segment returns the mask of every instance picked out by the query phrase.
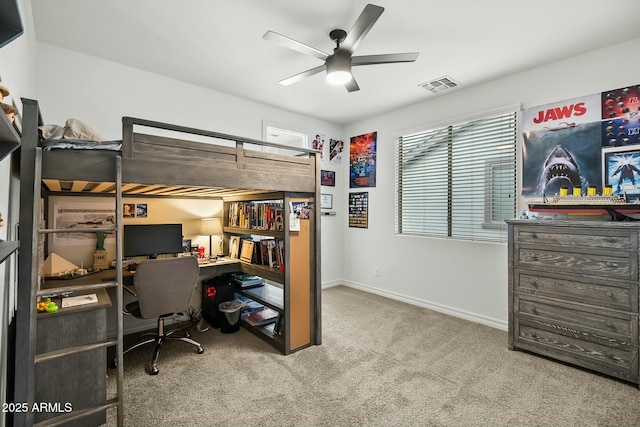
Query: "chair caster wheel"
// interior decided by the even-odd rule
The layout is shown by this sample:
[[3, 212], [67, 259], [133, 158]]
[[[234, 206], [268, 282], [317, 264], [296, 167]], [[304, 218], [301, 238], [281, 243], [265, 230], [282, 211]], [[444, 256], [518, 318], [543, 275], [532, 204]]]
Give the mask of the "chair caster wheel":
[[157, 366], [153, 366], [149, 368], [148, 373], [150, 375], [157, 375], [159, 372], [159, 368], [158, 370]]
[[117, 368], [118, 366], [117, 357], [114, 357], [112, 361], [111, 362], [109, 367], [113, 369]]
[[189, 331], [187, 331], [189, 330], [185, 331], [185, 337], [187, 338], [191, 338], [191, 335]]
[[196, 352], [198, 353], [196, 354], [200, 354], [204, 353], [204, 349], [202, 347], [198, 347]]

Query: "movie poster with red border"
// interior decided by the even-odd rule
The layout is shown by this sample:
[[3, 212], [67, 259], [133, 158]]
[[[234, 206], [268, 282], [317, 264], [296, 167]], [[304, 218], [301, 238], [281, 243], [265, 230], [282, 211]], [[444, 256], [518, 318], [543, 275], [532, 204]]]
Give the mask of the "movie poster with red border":
[[377, 139], [377, 132], [372, 132], [350, 138], [350, 188], [376, 187], [376, 161]]

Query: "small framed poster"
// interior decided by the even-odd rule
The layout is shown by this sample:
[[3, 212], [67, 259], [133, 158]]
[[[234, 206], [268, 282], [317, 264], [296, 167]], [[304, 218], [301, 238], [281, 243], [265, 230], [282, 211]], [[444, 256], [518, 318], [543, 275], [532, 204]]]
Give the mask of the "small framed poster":
[[332, 209], [333, 201], [333, 195], [331, 194], [321, 194], [321, 209]]
[[321, 170], [321, 185], [324, 186], [335, 186], [335, 171], [323, 170]]

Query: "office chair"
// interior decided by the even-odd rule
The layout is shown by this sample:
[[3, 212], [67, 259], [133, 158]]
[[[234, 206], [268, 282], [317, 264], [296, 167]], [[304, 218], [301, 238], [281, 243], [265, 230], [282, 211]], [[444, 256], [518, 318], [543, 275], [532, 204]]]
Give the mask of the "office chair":
[[151, 337], [126, 349], [123, 354], [148, 343], [155, 343], [151, 364], [147, 373], [154, 375], [158, 374], [157, 360], [162, 342], [167, 339], [178, 339], [196, 346], [198, 354], [204, 353], [203, 349], [199, 343], [191, 339], [187, 329], [175, 329], [165, 333], [164, 319], [180, 312], [185, 312], [189, 309], [190, 301], [199, 273], [199, 268], [197, 260], [190, 256], [176, 258], [154, 259], [141, 261], [136, 270], [134, 277], [135, 294], [139, 300], [126, 305], [125, 314], [129, 314], [142, 319], [157, 318], [157, 332], [143, 335], [141, 339], [146, 335], [151, 335]]

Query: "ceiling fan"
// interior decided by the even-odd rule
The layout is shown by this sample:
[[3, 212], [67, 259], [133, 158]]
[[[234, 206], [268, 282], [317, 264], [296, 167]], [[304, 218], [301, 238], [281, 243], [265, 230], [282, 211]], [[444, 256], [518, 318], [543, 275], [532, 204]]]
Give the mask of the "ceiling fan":
[[348, 92], [354, 92], [360, 89], [351, 72], [351, 68], [355, 66], [407, 62], [415, 62], [419, 54], [418, 52], [407, 53], [383, 54], [374, 55], [352, 56], [354, 52], [372, 27], [384, 11], [383, 7], [367, 4], [349, 32], [339, 29], [332, 30], [329, 34], [330, 38], [337, 44], [331, 55], [320, 50], [272, 31], [267, 31], [262, 38], [274, 42], [301, 53], [313, 56], [326, 62], [322, 65], [302, 72], [280, 81], [281, 85], [287, 86], [326, 70], [328, 82], [337, 85], [344, 84]]

